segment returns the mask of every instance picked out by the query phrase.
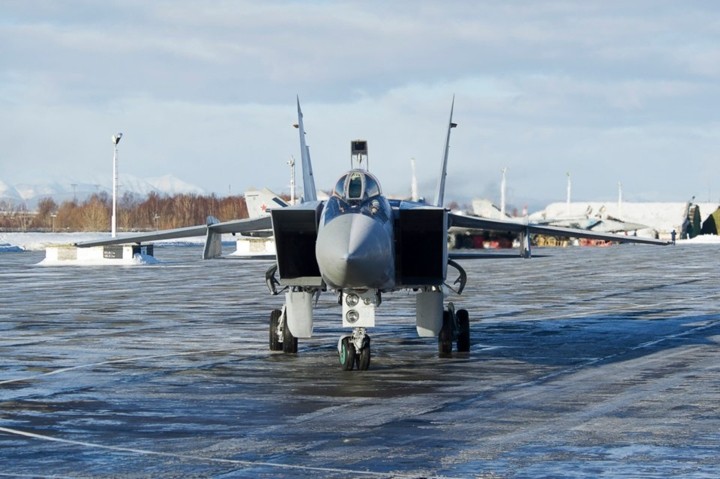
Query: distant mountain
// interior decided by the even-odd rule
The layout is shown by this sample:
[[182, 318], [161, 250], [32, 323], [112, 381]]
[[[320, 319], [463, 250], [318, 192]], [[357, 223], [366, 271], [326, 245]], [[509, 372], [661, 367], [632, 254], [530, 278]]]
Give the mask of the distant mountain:
[[[89, 183], [85, 182], [60, 182], [12, 185], [0, 180], [0, 210], [14, 209], [24, 203], [28, 211], [34, 211], [41, 199], [51, 197], [57, 204], [74, 199], [83, 201], [93, 194], [103, 192], [112, 195], [112, 184], [108, 182]], [[204, 195], [205, 191], [201, 188], [179, 179], [173, 175], [151, 178], [140, 178], [127, 174], [120, 174], [118, 180], [118, 197], [121, 198], [124, 193], [129, 192], [141, 197], [145, 197], [152, 192], [169, 195], [182, 194], [193, 194]]]
[[7, 203], [13, 204], [19, 201], [22, 201], [22, 197], [19, 191], [15, 187], [8, 184], [0, 180], [0, 205]]

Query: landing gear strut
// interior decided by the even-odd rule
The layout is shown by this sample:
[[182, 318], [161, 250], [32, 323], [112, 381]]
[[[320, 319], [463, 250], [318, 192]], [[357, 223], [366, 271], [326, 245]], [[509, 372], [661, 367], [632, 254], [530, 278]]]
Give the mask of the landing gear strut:
[[341, 368], [346, 371], [356, 368], [361, 371], [368, 370], [371, 357], [370, 342], [370, 338], [366, 333], [365, 328], [355, 328], [352, 335], [342, 336], [338, 343], [338, 351]]
[[470, 336], [469, 315], [466, 309], [462, 309], [455, 311], [454, 306], [451, 302], [443, 313], [443, 325], [438, 336], [438, 347], [439, 357], [444, 358], [451, 357], [453, 342], [457, 343], [457, 352], [462, 353], [466, 353], [470, 351]]

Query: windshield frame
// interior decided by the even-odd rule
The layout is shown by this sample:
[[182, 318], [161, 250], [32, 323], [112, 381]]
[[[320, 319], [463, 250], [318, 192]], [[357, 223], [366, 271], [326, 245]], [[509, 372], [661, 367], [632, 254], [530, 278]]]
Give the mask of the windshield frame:
[[362, 202], [382, 194], [380, 184], [376, 177], [365, 170], [355, 169], [349, 171], [336, 182], [333, 192], [333, 196], [335, 196], [350, 204], [357, 202]]

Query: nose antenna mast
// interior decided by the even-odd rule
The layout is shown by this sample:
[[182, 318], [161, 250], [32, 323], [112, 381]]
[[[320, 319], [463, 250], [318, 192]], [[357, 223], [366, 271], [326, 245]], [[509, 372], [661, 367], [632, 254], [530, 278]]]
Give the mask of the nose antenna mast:
[[352, 140], [351, 143], [351, 169], [363, 169], [363, 161], [365, 161], [365, 165], [364, 169], [369, 171], [369, 167], [368, 150], [367, 141], [363, 140]]

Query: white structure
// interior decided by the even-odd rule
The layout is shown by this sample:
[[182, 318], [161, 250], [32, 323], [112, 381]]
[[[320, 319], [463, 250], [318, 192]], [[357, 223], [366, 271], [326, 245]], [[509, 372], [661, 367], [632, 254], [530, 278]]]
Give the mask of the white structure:
[[276, 252], [274, 237], [252, 237], [240, 235], [237, 235], [236, 242], [236, 251], [229, 256], [245, 258], [255, 258], [274, 259]]
[[98, 246], [83, 248], [72, 245], [51, 245], [46, 247], [46, 258], [39, 264], [46, 265], [117, 265], [150, 264], [156, 263], [153, 253], [153, 245], [126, 245]]

